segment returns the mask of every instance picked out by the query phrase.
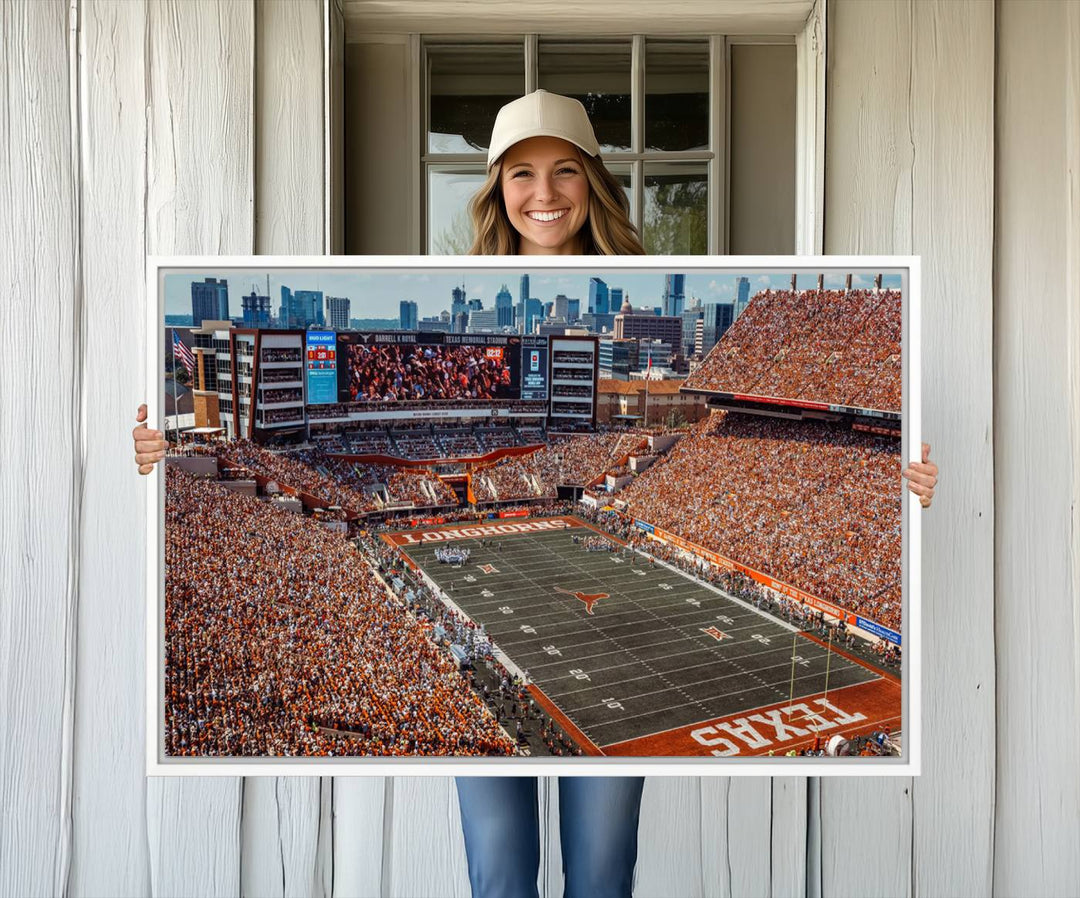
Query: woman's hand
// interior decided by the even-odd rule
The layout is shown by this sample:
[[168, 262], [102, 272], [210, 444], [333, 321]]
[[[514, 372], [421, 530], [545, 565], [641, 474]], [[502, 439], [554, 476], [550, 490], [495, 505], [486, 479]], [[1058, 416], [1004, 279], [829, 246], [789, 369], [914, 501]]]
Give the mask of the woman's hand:
[[928, 508], [931, 504], [937, 480], [938, 468], [936, 464], [929, 460], [930, 445], [922, 442], [922, 462], [912, 464], [902, 472], [902, 477], [909, 479], [908, 488], [920, 498], [920, 502], [923, 508]]
[[154, 464], [163, 458], [168, 444], [160, 431], [152, 431], [148, 429], [145, 423], [147, 416], [147, 407], [145, 403], [140, 405], [137, 413], [136, 420], [141, 423], [133, 429], [132, 434], [134, 442], [135, 460], [139, 467], [139, 473], [144, 475], [149, 473], [153, 470]]

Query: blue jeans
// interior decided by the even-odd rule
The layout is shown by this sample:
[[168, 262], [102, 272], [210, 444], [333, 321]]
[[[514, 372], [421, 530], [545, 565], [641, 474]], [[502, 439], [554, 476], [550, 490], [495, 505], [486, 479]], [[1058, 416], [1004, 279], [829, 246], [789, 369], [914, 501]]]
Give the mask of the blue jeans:
[[[561, 844], [565, 885], [563, 898], [630, 898], [637, 852], [637, 830], [644, 777], [564, 777], [558, 779]], [[460, 777], [456, 780], [473, 898], [538, 898], [539, 832], [537, 781], [535, 777]]]

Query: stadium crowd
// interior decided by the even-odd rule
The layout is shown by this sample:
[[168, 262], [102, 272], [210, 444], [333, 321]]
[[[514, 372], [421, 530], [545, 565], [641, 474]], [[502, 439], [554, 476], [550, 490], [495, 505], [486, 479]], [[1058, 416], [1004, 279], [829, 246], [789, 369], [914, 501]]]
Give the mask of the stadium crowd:
[[591, 434], [552, 436], [548, 444], [528, 455], [505, 458], [482, 469], [474, 479], [474, 492], [478, 502], [515, 500], [557, 496], [557, 486], [584, 486], [618, 463], [629, 454], [646, 445], [646, 435], [636, 431], [608, 431]]
[[864, 408], [900, 411], [901, 403], [901, 293], [893, 290], [813, 290], [767, 290], [756, 294], [699, 367], [686, 381], [685, 388], [788, 398]]
[[200, 480], [172, 466], [166, 468], [165, 735], [167, 754], [192, 756], [501, 755], [514, 753], [513, 744], [442, 651], [430, 639], [430, 625], [416, 621], [383, 586], [360, 554], [346, 541], [298, 515], [279, 511], [260, 500], [231, 493], [212, 481]]
[[278, 348], [262, 347], [261, 354], [262, 361], [266, 363], [281, 362], [301, 362], [301, 350], [298, 348]]
[[350, 379], [349, 392], [353, 401], [450, 400], [486, 400], [509, 397], [511, 370], [500, 356], [492, 356], [484, 346], [420, 345], [380, 344], [350, 344], [346, 346]]
[[783, 420], [718, 411], [703, 421], [620, 493], [629, 514], [715, 552], [896, 629], [900, 627], [901, 537], [901, 489], [899, 447], [895, 440], [846, 429], [823, 422]]
[[331, 504], [341, 506], [358, 515], [380, 510], [385, 504], [379, 493], [378, 486], [385, 487], [386, 499], [392, 503], [406, 503], [419, 507], [437, 506], [458, 503], [454, 491], [440, 479], [424, 471], [381, 465], [367, 465], [346, 462], [317, 448], [275, 453], [250, 441], [242, 439], [215, 444], [211, 451], [223, 460], [237, 464], [275, 480], [280, 485], [292, 487]]

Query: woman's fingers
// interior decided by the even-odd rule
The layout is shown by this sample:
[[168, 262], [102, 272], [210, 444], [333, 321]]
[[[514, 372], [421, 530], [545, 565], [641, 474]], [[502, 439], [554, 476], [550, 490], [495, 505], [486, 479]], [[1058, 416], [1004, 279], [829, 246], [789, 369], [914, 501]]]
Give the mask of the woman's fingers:
[[905, 472], [903, 476], [911, 483], [915, 483], [931, 487], [935, 487], [937, 479], [935, 475], [917, 472]]
[[934, 493], [934, 488], [930, 485], [924, 485], [913, 481], [908, 484], [910, 491], [920, 496], [932, 497]]
[[921, 482], [927, 482], [932, 485], [936, 483], [938, 472], [937, 466], [932, 464], [913, 463], [902, 472], [902, 476], [910, 480], [915, 480]]
[[133, 429], [132, 434], [134, 440], [139, 441], [160, 440], [164, 439], [164, 435], [161, 431], [151, 430], [144, 424], [140, 424]]
[[153, 469], [155, 464], [165, 457], [165, 452], [170, 445], [161, 431], [151, 430], [146, 426], [147, 412], [147, 406], [144, 402], [138, 408], [136, 419], [139, 423], [132, 431], [135, 453], [135, 460], [138, 466], [138, 470], [141, 475], [149, 474]]

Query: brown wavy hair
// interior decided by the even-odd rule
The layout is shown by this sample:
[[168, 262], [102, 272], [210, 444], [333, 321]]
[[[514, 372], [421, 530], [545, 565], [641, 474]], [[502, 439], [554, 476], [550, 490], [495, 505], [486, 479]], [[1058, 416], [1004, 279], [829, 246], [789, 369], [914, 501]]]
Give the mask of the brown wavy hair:
[[[645, 255], [636, 227], [629, 219], [629, 202], [621, 185], [599, 158], [578, 152], [590, 189], [587, 218], [579, 233], [585, 241], [581, 252], [586, 255]], [[487, 179], [469, 202], [468, 210], [473, 226], [474, 239], [469, 251], [470, 255], [517, 255], [520, 236], [511, 223], [506, 212], [501, 189], [501, 178], [504, 155], [489, 171]]]

